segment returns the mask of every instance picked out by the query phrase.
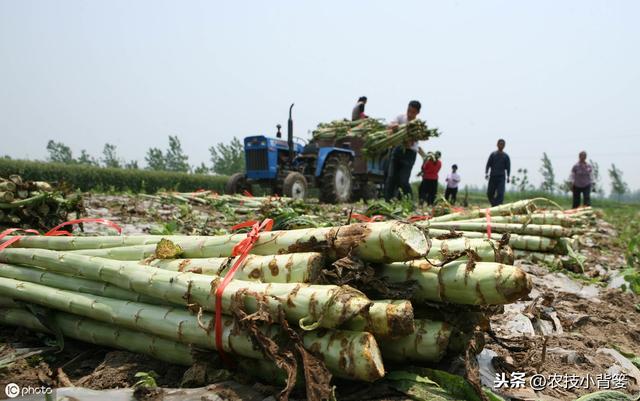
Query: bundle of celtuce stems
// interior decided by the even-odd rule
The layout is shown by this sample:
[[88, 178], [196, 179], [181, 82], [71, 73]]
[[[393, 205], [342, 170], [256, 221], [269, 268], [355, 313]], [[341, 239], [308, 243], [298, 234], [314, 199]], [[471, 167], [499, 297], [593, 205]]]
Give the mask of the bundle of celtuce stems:
[[335, 140], [347, 137], [358, 137], [364, 139], [364, 145], [363, 149], [366, 154], [370, 156], [378, 155], [385, 152], [390, 148], [411, 141], [426, 140], [432, 137], [436, 137], [440, 135], [437, 129], [432, 129], [428, 128], [425, 122], [417, 119], [393, 128], [384, 124], [378, 120], [370, 118], [356, 121], [339, 120], [328, 123], [321, 123], [313, 133], [314, 140]]
[[25, 181], [18, 175], [12, 175], [7, 178], [0, 177], [0, 227], [15, 227], [41, 229], [49, 228], [67, 220], [71, 212], [81, 212], [81, 202], [79, 196], [66, 197], [49, 183], [42, 181]]
[[396, 146], [404, 144], [408, 142], [426, 140], [432, 137], [436, 137], [440, 135], [437, 129], [430, 129], [424, 121], [416, 119], [405, 124], [402, 124], [393, 130], [386, 129], [368, 134], [365, 138], [364, 151], [369, 155], [376, 155], [381, 154]]
[[334, 140], [343, 138], [349, 136], [354, 136], [365, 137], [370, 133], [382, 130], [386, 128], [385, 124], [380, 120], [372, 118], [363, 119], [355, 121], [343, 120], [337, 120], [327, 123], [320, 123], [317, 128], [312, 134], [315, 140]]
[[[307, 397], [318, 398], [310, 389], [323, 387], [327, 396], [332, 392], [320, 378], [334, 377], [370, 382], [382, 378], [391, 367], [404, 363], [431, 364], [463, 350], [477, 327], [448, 318], [446, 311], [457, 311], [513, 302], [531, 292], [531, 281], [522, 269], [511, 265], [513, 257], [509, 247], [497, 241], [482, 239], [428, 240], [422, 230], [411, 224], [394, 221], [321, 228], [262, 232], [250, 253], [221, 294], [222, 350], [238, 361], [237, 367], [271, 382], [286, 376], [289, 390], [300, 368], [307, 384]], [[0, 324], [25, 326], [32, 330], [54, 332], [85, 341], [149, 354], [169, 362], [187, 365], [193, 363], [189, 347], [213, 350], [218, 348], [213, 331], [217, 298], [214, 293], [239, 257], [232, 257], [233, 247], [246, 238], [246, 234], [203, 237], [169, 236], [24, 237], [0, 253]], [[49, 315], [50, 326], [44, 327], [32, 313]], [[293, 351], [299, 364], [292, 368], [283, 355]], [[346, 271], [353, 271], [367, 280], [350, 280]], [[308, 366], [309, 357], [319, 363]]]
[[591, 207], [563, 211], [556, 207], [544, 210], [541, 206], [555, 206], [551, 201], [541, 198], [539, 199], [524, 200], [487, 209], [474, 209], [449, 214], [418, 222], [417, 226], [427, 230], [431, 238], [461, 238], [458, 240], [474, 240], [487, 238], [490, 231], [492, 240], [499, 240], [508, 233], [508, 244], [513, 250], [514, 257], [518, 259], [527, 259], [533, 262], [542, 262], [558, 265], [576, 265], [576, 255], [581, 237], [591, 232], [596, 221], [596, 214]]

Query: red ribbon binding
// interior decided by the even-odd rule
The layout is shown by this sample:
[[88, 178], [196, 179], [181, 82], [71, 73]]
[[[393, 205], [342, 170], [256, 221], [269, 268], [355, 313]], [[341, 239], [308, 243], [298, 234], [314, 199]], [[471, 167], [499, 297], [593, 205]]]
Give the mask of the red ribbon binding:
[[427, 220], [431, 218], [431, 216], [425, 215], [413, 215], [415, 216], [410, 216], [408, 219], [408, 221], [413, 222]]
[[[10, 234], [18, 231], [22, 231], [26, 233], [31, 233], [39, 235], [40, 233], [36, 230], [32, 229], [10, 228], [0, 233], [0, 240]], [[0, 251], [6, 248], [12, 244], [20, 240], [24, 235], [17, 235], [10, 239], [0, 245]]]
[[[43, 235], [46, 236], [72, 236], [72, 234], [65, 230], [60, 230], [58, 229], [68, 225], [93, 222], [107, 225], [114, 228], [121, 234], [123, 229], [115, 223], [109, 220], [100, 218], [84, 218], [82, 219], [77, 219], [65, 222], [55, 227]], [[33, 229], [9, 228], [0, 233], [0, 240], [12, 233], [19, 231], [40, 235], [40, 234], [37, 230]], [[22, 235], [17, 235], [0, 245], [0, 251], [17, 242], [25, 236]]]
[[380, 215], [375, 215], [370, 217], [368, 216], [357, 213], [351, 213], [351, 217], [354, 219], [364, 222], [369, 222], [382, 221], [384, 220], [384, 216]]
[[251, 231], [246, 235], [248, 236], [233, 247], [231, 257], [239, 256], [238, 258], [217, 287], [215, 293], [215, 340], [216, 348], [223, 360], [227, 360], [226, 354], [224, 353], [222, 341], [222, 294], [227, 285], [231, 282], [238, 268], [242, 266], [250, 251], [259, 237], [260, 231], [271, 231], [274, 221], [268, 218], [261, 223], [254, 221], [250, 221], [236, 225], [232, 229], [252, 226]]
[[58, 230], [65, 226], [82, 223], [97, 223], [106, 225], [111, 227], [117, 230], [119, 234], [122, 234], [122, 228], [118, 225], [110, 220], [99, 218], [82, 218], [68, 221], [64, 223], [60, 224], [43, 235], [48, 236], [60, 236], [64, 235], [68, 236], [72, 236], [72, 234], [65, 230]]

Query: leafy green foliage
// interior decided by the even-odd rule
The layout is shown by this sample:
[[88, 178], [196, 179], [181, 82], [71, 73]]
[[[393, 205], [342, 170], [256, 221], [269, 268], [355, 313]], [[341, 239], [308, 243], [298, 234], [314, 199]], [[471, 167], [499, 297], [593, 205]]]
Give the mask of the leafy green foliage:
[[148, 149], [145, 159], [147, 163], [147, 168], [153, 170], [161, 170], [179, 172], [187, 172], [191, 169], [188, 163], [188, 156], [183, 152], [179, 138], [176, 136], [169, 135], [169, 148], [164, 152], [158, 148], [152, 148]]
[[117, 156], [116, 150], [116, 146], [112, 144], [106, 143], [103, 149], [103, 157], [102, 161], [105, 167], [110, 168], [121, 168], [122, 164]]
[[136, 193], [153, 193], [163, 190], [174, 190], [184, 192], [194, 191], [198, 189], [206, 189], [219, 192], [223, 192], [228, 177], [174, 172], [108, 168], [104, 168], [75, 164], [67, 164], [33, 161], [0, 159], [0, 176], [8, 176], [12, 174], [20, 174], [24, 180], [42, 180], [52, 182], [63, 182], [82, 191], [97, 190], [130, 191]]
[[147, 168], [152, 170], [161, 171], [166, 170], [166, 165], [164, 156], [162, 151], [158, 148], [151, 148], [147, 150], [147, 155], [145, 156], [145, 160], [147, 163]]
[[591, 191], [595, 193], [601, 194], [603, 193], [603, 189], [601, 186], [601, 179], [599, 165], [598, 163], [590, 159], [589, 163], [592, 167], [592, 180]]
[[556, 188], [555, 175], [553, 167], [548, 155], [544, 152], [541, 160], [543, 164], [539, 170], [543, 177], [541, 188], [543, 191], [553, 193]]
[[623, 181], [622, 175], [623, 175], [622, 171], [615, 166], [615, 164], [612, 164], [609, 170], [609, 174], [611, 181], [611, 187], [612, 195], [616, 194], [619, 200], [628, 190], [628, 186], [627, 183]]
[[148, 372], [138, 372], [133, 376], [140, 379], [135, 383], [133, 387], [136, 388], [144, 387], [147, 388], [153, 388], [157, 387], [156, 379], [158, 378], [158, 374], [153, 371]]
[[228, 175], [245, 170], [245, 161], [243, 144], [234, 136], [230, 144], [220, 143], [209, 148], [211, 155], [211, 160], [213, 164], [213, 172], [224, 175]]
[[200, 165], [194, 168], [193, 172], [196, 174], [208, 174], [210, 170], [204, 163], [201, 163]]
[[530, 183], [528, 177], [528, 170], [525, 168], [519, 168], [517, 171], [517, 175], [512, 176], [511, 183], [518, 191], [523, 192], [533, 189], [533, 187]]
[[97, 166], [99, 165], [98, 161], [92, 156], [84, 149], [83, 150], [82, 148], [80, 157], [77, 159], [77, 163], [80, 164], [84, 165]]
[[169, 148], [166, 152], [165, 157], [165, 166], [166, 170], [170, 171], [181, 172], [187, 172], [191, 169], [188, 163], [188, 156], [184, 154], [184, 153], [181, 147], [181, 144], [177, 136], [169, 136]]
[[56, 142], [50, 139], [47, 145], [47, 150], [49, 153], [48, 159], [53, 162], [66, 163], [71, 163], [74, 161], [71, 149], [66, 145], [60, 142]]
[[390, 372], [386, 375], [384, 380], [393, 388], [405, 394], [414, 400], [423, 401], [439, 401], [456, 400], [479, 401], [486, 399], [492, 401], [505, 401], [487, 389], [483, 390], [483, 396], [479, 395], [474, 387], [463, 377], [439, 370], [425, 368], [409, 367], [407, 371], [394, 371]]
[[124, 168], [129, 169], [139, 169], [138, 162], [137, 160], [132, 160], [128, 162], [124, 165]]

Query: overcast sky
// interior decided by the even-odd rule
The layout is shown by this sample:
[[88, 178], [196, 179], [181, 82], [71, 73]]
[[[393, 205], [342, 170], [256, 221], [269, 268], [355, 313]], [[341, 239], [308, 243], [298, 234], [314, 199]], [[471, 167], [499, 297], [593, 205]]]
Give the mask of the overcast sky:
[[69, 144], [78, 156], [82, 148], [97, 156], [106, 142], [115, 144], [121, 158], [143, 162], [148, 147], [166, 147], [168, 135], [178, 135], [193, 165], [209, 159], [208, 146], [252, 134], [274, 134], [276, 123], [286, 124], [288, 105], [294, 101], [295, 134], [306, 138], [318, 122], [348, 117], [358, 96], [368, 95], [367, 114], [389, 120], [405, 110], [408, 100], [417, 99], [423, 103], [421, 117], [444, 134], [424, 145], [428, 149], [442, 151], [445, 172], [452, 163], [458, 163], [464, 184], [483, 185], [485, 161], [499, 137], [505, 137], [513, 168], [528, 168], [531, 181], [538, 185], [541, 153], [548, 152], [559, 179], [567, 177], [579, 151], [585, 149], [604, 171], [613, 162], [624, 171], [624, 179], [635, 189], [640, 188], [638, 153], [640, 149], [640, 1], [326, 1], [318, 2], [294, 1], [4, 1], [0, 1], [0, 153], [17, 158], [45, 159], [47, 142], [51, 139]]

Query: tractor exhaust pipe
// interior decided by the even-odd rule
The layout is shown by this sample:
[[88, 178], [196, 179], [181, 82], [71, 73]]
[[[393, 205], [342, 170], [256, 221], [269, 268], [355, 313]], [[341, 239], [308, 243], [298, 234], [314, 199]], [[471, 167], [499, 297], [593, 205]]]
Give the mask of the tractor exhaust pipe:
[[287, 129], [289, 154], [288, 161], [289, 161], [289, 165], [292, 166], [294, 155], [293, 131], [292, 109], [294, 105], [294, 103], [292, 103], [289, 110], [288, 129]]

